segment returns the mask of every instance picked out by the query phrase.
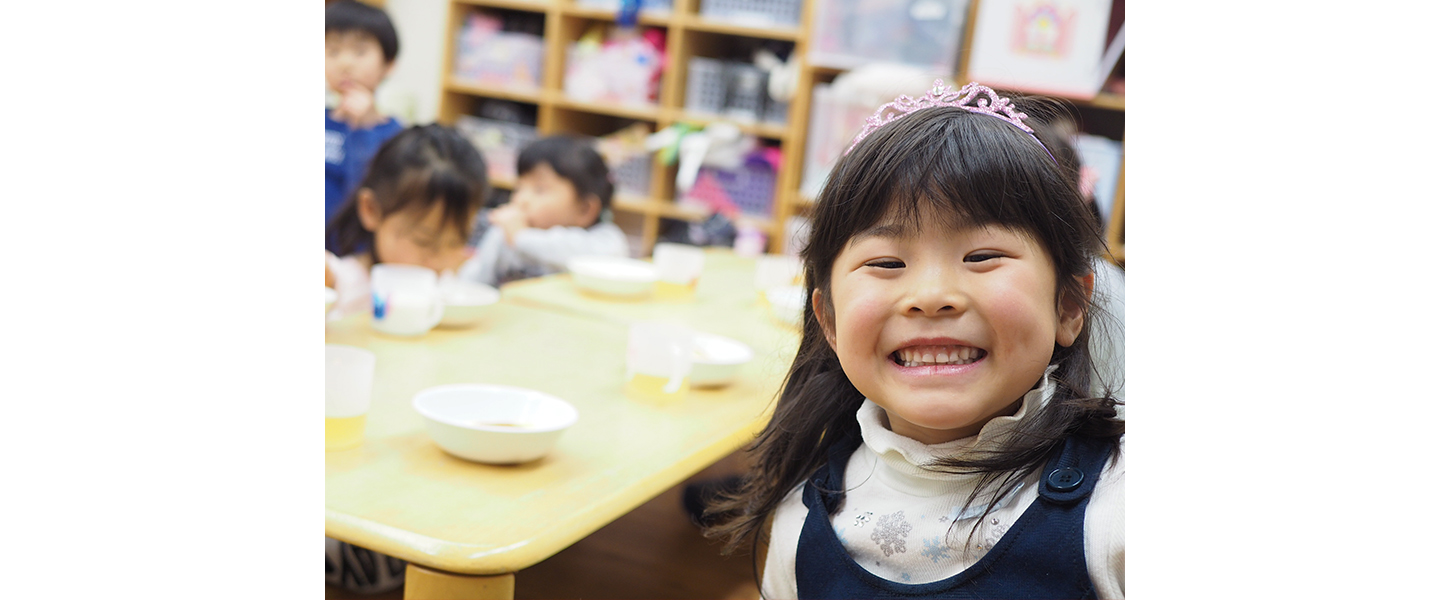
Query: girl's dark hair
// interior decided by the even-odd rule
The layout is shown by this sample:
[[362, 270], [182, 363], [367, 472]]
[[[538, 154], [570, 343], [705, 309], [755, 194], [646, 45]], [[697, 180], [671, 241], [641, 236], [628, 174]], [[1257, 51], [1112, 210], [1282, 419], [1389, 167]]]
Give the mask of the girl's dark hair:
[[573, 185], [579, 201], [583, 202], [589, 195], [594, 195], [601, 201], [600, 219], [610, 207], [614, 188], [608, 167], [599, 153], [595, 151], [590, 138], [571, 134], [559, 134], [540, 139], [528, 145], [520, 152], [517, 165], [517, 173], [522, 176], [541, 164], [548, 164], [553, 171]]
[[338, 32], [342, 33], [356, 31], [365, 33], [373, 37], [379, 42], [386, 63], [393, 63], [399, 51], [399, 40], [391, 20], [383, 10], [352, 0], [337, 0], [327, 3], [325, 11], [326, 33]]
[[439, 201], [444, 204], [444, 222], [457, 228], [461, 239], [468, 240], [473, 217], [489, 192], [487, 169], [483, 158], [470, 142], [451, 127], [431, 124], [406, 129], [384, 143], [373, 158], [364, 177], [326, 229], [326, 245], [328, 250], [339, 256], [373, 250], [374, 234], [364, 228], [359, 215], [358, 196], [361, 188], [371, 189], [379, 204], [384, 218], [399, 211], [426, 210]]
[[[833, 168], [814, 209], [811, 233], [803, 252], [806, 290], [822, 290], [825, 311], [831, 311], [830, 276], [834, 260], [853, 236], [887, 219], [912, 229], [927, 219], [941, 220], [945, 226], [998, 225], [1027, 235], [1039, 242], [1051, 258], [1061, 301], [1084, 308], [1083, 330], [1071, 346], [1055, 346], [1051, 360], [1056, 390], [1044, 408], [1021, 422], [997, 450], [937, 461], [933, 468], [951, 472], [984, 474], [965, 502], [994, 490], [993, 504], [1043, 463], [1055, 445], [1070, 435], [1115, 438], [1123, 434], [1124, 422], [1115, 419], [1115, 398], [1088, 398], [1092, 368], [1088, 340], [1093, 315], [1088, 292], [1076, 278], [1091, 273], [1093, 255], [1105, 247], [1079, 193], [1075, 176], [1056, 162], [1030, 135], [1002, 120], [949, 107], [936, 107], [913, 112], [871, 133]], [[705, 535], [724, 540], [727, 554], [749, 542], [757, 545], [772, 513], [794, 487], [827, 462], [827, 452], [836, 442], [860, 443], [861, 433], [855, 416], [865, 397], [850, 383], [807, 302], [803, 309], [803, 337], [769, 424], [748, 449], [753, 464], [736, 492], [720, 496], [706, 511], [717, 520]], [[1032, 99], [1013, 100], [1031, 116], [1049, 108]], [[1035, 130], [1044, 124], [1029, 116], [1028, 123]]]

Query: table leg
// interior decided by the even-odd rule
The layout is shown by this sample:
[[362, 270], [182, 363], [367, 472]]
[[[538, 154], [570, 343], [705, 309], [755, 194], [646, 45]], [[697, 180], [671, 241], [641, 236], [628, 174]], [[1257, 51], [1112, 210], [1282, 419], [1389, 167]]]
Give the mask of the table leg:
[[408, 563], [404, 585], [404, 600], [513, 600], [515, 587], [514, 574], [510, 573], [499, 575], [463, 575], [436, 570], [411, 563]]

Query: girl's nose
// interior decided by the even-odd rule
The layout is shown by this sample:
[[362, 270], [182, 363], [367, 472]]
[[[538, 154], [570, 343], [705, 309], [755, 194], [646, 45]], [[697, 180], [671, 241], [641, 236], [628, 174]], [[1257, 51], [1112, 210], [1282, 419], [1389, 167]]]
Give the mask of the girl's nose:
[[941, 271], [920, 273], [904, 283], [910, 287], [903, 304], [906, 313], [913, 315], [933, 316], [954, 314], [966, 310], [967, 300], [966, 294], [952, 277]]

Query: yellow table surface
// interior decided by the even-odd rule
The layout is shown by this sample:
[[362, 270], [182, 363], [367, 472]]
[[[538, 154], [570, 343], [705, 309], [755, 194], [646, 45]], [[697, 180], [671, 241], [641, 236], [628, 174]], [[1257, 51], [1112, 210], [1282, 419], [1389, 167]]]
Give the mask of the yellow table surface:
[[[358, 346], [376, 353], [377, 363], [363, 446], [326, 454], [326, 535], [429, 567], [462, 574], [514, 573], [545, 559], [744, 445], [764, 426], [800, 334], [769, 319], [766, 307], [755, 304], [748, 277], [744, 289], [706, 299], [713, 274], [725, 285], [736, 285], [742, 259], [713, 253], [701, 286], [701, 301], [691, 303], [623, 302], [580, 297], [564, 275], [505, 286], [504, 301], [491, 307], [485, 323], [465, 330], [437, 329], [419, 338], [395, 338], [371, 331], [366, 313], [327, 323], [326, 342]], [[431, 441], [410, 402], [417, 392], [436, 385], [473, 382], [521, 386], [553, 394], [574, 404], [581, 416], [545, 458], [524, 465], [498, 466], [470, 462], [447, 455]], [[731, 385], [717, 389], [692, 389], [684, 399], [662, 404], [633, 399], [624, 394], [625, 318], [649, 318], [660, 313], [748, 343], [757, 352]], [[539, 306], [532, 299], [557, 305], [558, 310]]]
[[725, 249], [706, 249], [706, 266], [693, 298], [685, 300], [663, 299], [653, 295], [638, 299], [603, 296], [579, 291], [567, 273], [520, 281], [504, 286], [501, 297], [507, 302], [550, 309], [554, 311], [593, 316], [622, 322], [652, 320], [675, 322], [700, 331], [731, 337], [752, 346], [759, 359], [764, 352], [770, 360], [783, 360], [788, 364], [799, 347], [800, 335], [798, 328], [783, 324], [773, 318], [770, 306], [754, 285], [756, 259], [738, 256]]

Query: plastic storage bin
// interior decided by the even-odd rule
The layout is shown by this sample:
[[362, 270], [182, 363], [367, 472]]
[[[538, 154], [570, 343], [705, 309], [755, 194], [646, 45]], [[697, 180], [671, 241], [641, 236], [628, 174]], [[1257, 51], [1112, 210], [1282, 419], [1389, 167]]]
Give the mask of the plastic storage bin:
[[803, 165], [800, 193], [803, 198], [810, 200], [817, 196], [834, 164], [860, 131], [866, 119], [877, 111], [878, 105], [855, 102], [835, 97], [828, 84], [817, 84], [812, 92], [812, 106]]
[[460, 115], [456, 124], [457, 129], [472, 142], [485, 159], [491, 179], [513, 181], [517, 178], [517, 165], [518, 155], [522, 148], [537, 139], [538, 133], [535, 127], [500, 121], [485, 119], [468, 115]]
[[536, 88], [540, 86], [544, 49], [542, 37], [527, 34], [502, 31], [490, 32], [466, 28], [460, 32], [456, 48], [454, 76], [466, 82], [517, 88]]
[[643, 197], [648, 197], [653, 166], [652, 154], [642, 154], [626, 160], [620, 164], [611, 168], [611, 173], [614, 179], [616, 197], [622, 194], [630, 196]]
[[688, 204], [702, 205], [721, 213], [719, 203], [724, 202], [732, 205], [742, 213], [753, 216], [769, 218], [773, 216], [777, 173], [775, 167], [758, 152], [747, 157], [740, 168], [727, 170], [711, 167], [701, 167], [694, 186], [683, 197]]
[[765, 89], [769, 73], [749, 63], [693, 56], [690, 60], [686, 89], [685, 110], [705, 115], [717, 115], [747, 123], [762, 121], [785, 124], [790, 104], [772, 101]]
[[[665, 16], [672, 11], [672, 0], [642, 0], [640, 4], [641, 12], [660, 13]], [[582, 7], [602, 9], [613, 11], [618, 11], [622, 4], [620, 0], [576, 0], [576, 4]]]
[[729, 82], [727, 78], [728, 68], [726, 61], [703, 57], [691, 57], [688, 65], [685, 107], [686, 111], [708, 114], [721, 114], [725, 106]]
[[799, 25], [801, 5], [800, 0], [701, 0], [699, 12], [701, 16], [709, 19], [734, 22], [739, 24], [772, 27], [793, 27]]
[[892, 62], [912, 65], [947, 74], [954, 73], [960, 53], [961, 41], [969, 0], [918, 0], [914, 2], [882, 2], [878, 0], [816, 0], [810, 61], [815, 64], [843, 69], [852, 69], [870, 62]]

